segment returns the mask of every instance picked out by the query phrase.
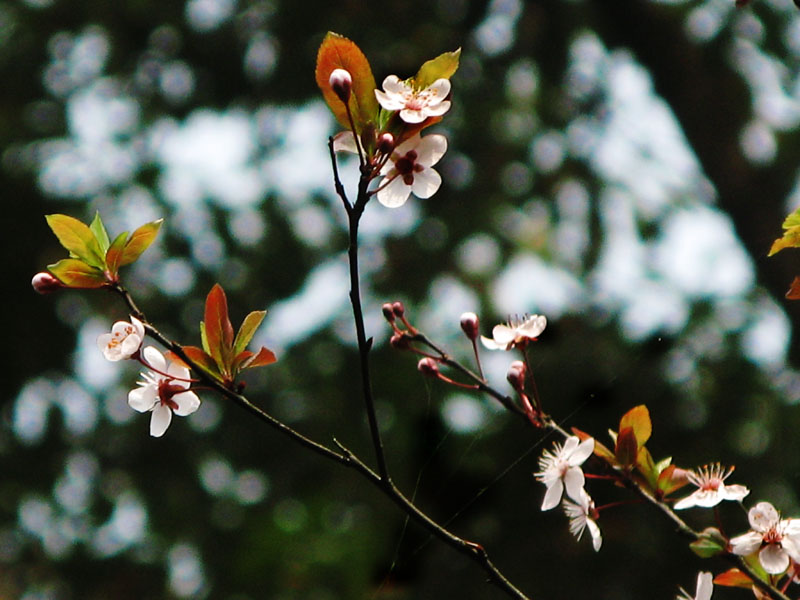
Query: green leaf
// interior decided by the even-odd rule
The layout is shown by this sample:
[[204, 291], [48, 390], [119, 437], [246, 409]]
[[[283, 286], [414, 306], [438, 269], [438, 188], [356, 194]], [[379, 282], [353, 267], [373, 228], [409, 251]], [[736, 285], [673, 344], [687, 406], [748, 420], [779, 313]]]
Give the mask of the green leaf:
[[108, 234], [102, 221], [98, 210], [89, 228], [97, 241], [101, 251], [104, 255], [109, 248], [110, 242]]
[[657, 481], [657, 488], [666, 496], [688, 484], [688, 479], [686, 475], [686, 471], [679, 469], [674, 465], [669, 465], [660, 471]]
[[70, 259], [63, 259], [54, 264], [48, 265], [49, 271], [66, 286], [70, 288], [83, 289], [93, 289], [103, 287], [108, 283], [103, 272], [103, 271], [88, 265], [80, 259], [68, 258]]
[[117, 236], [107, 249], [105, 259], [107, 271], [111, 277], [116, 279], [121, 262], [122, 255], [125, 244], [128, 237], [128, 232], [123, 232]]
[[646, 447], [640, 447], [637, 454], [636, 467], [646, 480], [651, 490], [655, 490], [656, 488], [658, 475], [654, 461], [649, 451]]
[[233, 355], [237, 356], [247, 347], [256, 331], [260, 325], [267, 311], [253, 311], [246, 316], [236, 336], [233, 347]]
[[425, 62], [421, 67], [414, 78], [414, 85], [419, 89], [424, 89], [440, 78], [449, 79], [458, 69], [461, 50], [460, 48], [455, 51], [444, 53], [435, 58]]
[[49, 226], [63, 247], [69, 251], [72, 258], [79, 259], [88, 265], [103, 270], [105, 266], [105, 252], [101, 250], [95, 235], [89, 227], [77, 219], [61, 214], [52, 214], [45, 217]]
[[697, 555], [702, 558], [709, 558], [720, 554], [725, 551], [725, 545], [709, 537], [703, 536], [690, 544], [691, 550]]
[[375, 121], [379, 108], [374, 92], [376, 87], [375, 80], [368, 61], [356, 44], [347, 38], [332, 32], [328, 32], [318, 50], [315, 77], [324, 98], [340, 125], [346, 129], [351, 129], [344, 104], [331, 88], [329, 81], [331, 73], [338, 68], [344, 69], [350, 73], [353, 82], [351, 95], [348, 103], [357, 132], [361, 133], [367, 124]]
[[163, 218], [141, 226], [132, 233], [130, 238], [125, 245], [119, 264], [121, 266], [133, 263], [151, 245], [158, 233], [163, 222]]
[[767, 256], [772, 256], [784, 248], [795, 247], [800, 247], [800, 208], [787, 216], [782, 225], [784, 232], [782, 237], [774, 241]]
[[625, 428], [629, 427], [633, 429], [636, 439], [638, 447], [643, 447], [650, 437], [652, 430], [652, 426], [648, 410], [645, 405], [639, 405], [630, 410], [621, 418], [619, 427], [620, 432]]
[[201, 321], [200, 324], [200, 329], [201, 341], [202, 347], [205, 352], [210, 354], [210, 350], [206, 333], [205, 323]]

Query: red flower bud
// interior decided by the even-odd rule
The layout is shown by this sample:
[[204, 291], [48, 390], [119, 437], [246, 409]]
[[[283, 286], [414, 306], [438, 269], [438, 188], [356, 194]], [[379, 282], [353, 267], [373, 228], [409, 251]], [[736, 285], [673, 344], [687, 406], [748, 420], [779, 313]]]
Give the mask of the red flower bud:
[[345, 105], [348, 102], [352, 88], [352, 76], [346, 69], [337, 68], [332, 71], [329, 80], [329, 84], [334, 92]]
[[399, 318], [403, 318], [405, 310], [403, 303], [399, 301], [397, 301], [392, 304], [392, 308], [395, 316]]
[[390, 339], [390, 345], [394, 348], [400, 350], [405, 350], [409, 348], [409, 343], [407, 337], [402, 333], [395, 333]]
[[378, 137], [377, 144], [377, 149], [379, 153], [385, 155], [390, 153], [394, 150], [395, 144], [394, 136], [390, 132], [385, 132]]
[[466, 312], [461, 315], [460, 325], [466, 336], [473, 342], [479, 336], [479, 320], [477, 315], [472, 312]]
[[40, 294], [49, 294], [57, 291], [65, 286], [58, 279], [48, 272], [40, 272], [34, 276], [31, 283], [34, 290]]
[[385, 319], [391, 324], [395, 322], [395, 316], [393, 311], [393, 307], [391, 303], [384, 303], [382, 306], [382, 311]]
[[509, 367], [507, 374], [507, 380], [518, 393], [524, 393], [526, 373], [526, 366], [524, 362], [520, 361], [513, 361]]
[[420, 372], [427, 376], [438, 378], [440, 375], [437, 363], [434, 359], [427, 357], [419, 360], [417, 367]]

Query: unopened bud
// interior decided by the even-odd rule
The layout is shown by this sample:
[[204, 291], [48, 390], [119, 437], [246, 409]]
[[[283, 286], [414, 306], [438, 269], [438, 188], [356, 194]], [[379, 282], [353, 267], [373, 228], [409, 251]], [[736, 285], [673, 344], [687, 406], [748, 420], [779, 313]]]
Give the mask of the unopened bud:
[[64, 284], [51, 274], [47, 272], [40, 272], [33, 277], [31, 283], [34, 290], [40, 294], [49, 294], [55, 292], [64, 287]]
[[377, 144], [377, 149], [379, 153], [384, 155], [389, 154], [394, 150], [395, 144], [394, 136], [390, 132], [385, 132], [378, 137]]
[[466, 312], [461, 315], [460, 321], [460, 325], [466, 336], [472, 341], [476, 340], [479, 334], [479, 320], [477, 315], [472, 312]]
[[384, 303], [382, 306], [382, 311], [385, 319], [391, 324], [395, 322], [395, 316], [393, 311], [393, 307], [391, 303]]
[[434, 359], [427, 357], [419, 360], [417, 367], [420, 372], [427, 376], [438, 378], [440, 374], [439, 373], [438, 365]]
[[399, 301], [397, 301], [392, 304], [392, 308], [395, 316], [399, 318], [403, 318], [405, 310], [403, 303]]
[[510, 364], [506, 377], [508, 381], [515, 390], [520, 393], [524, 393], [526, 373], [526, 364], [522, 361], [515, 361]]
[[402, 333], [395, 333], [390, 339], [390, 345], [394, 348], [400, 350], [405, 350], [409, 348], [409, 342], [406, 336]]
[[351, 94], [352, 86], [352, 76], [346, 69], [337, 68], [332, 71], [329, 80], [329, 84], [334, 92], [342, 102], [347, 103]]

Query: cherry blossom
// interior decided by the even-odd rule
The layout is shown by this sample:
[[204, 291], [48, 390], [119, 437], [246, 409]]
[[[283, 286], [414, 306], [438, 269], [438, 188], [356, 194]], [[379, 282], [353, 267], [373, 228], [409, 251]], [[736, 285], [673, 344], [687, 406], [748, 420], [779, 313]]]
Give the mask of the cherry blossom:
[[495, 326], [492, 331], [492, 339], [481, 335], [481, 340], [484, 346], [488, 349], [493, 349], [508, 350], [515, 347], [520, 347], [526, 345], [529, 341], [536, 340], [546, 327], [547, 323], [546, 317], [542, 315], [533, 315], [529, 316], [525, 316], [521, 319], [517, 318], [513, 318], [509, 320], [508, 324], [500, 324]]
[[117, 361], [130, 358], [138, 352], [145, 338], [145, 332], [143, 323], [131, 315], [131, 322], [121, 321], [114, 323], [110, 333], [101, 334], [97, 339], [97, 343], [105, 358], [110, 361]]
[[437, 191], [441, 183], [441, 176], [434, 170], [430, 168], [438, 162], [447, 150], [447, 140], [443, 135], [435, 134], [422, 137], [416, 134], [396, 147], [380, 173], [384, 178], [377, 191], [377, 197], [380, 203], [388, 207], [398, 207], [405, 203], [411, 193], [420, 198], [428, 198]]
[[695, 470], [686, 472], [690, 482], [699, 488], [689, 496], [677, 502], [674, 507], [677, 511], [695, 506], [707, 508], [712, 507], [725, 500], [740, 501], [749, 494], [749, 489], [741, 485], [725, 485], [724, 480], [728, 478], [733, 471], [734, 467], [726, 468], [718, 464], [706, 465]]
[[758, 552], [759, 561], [766, 572], [772, 574], [781, 574], [788, 568], [791, 559], [796, 562], [800, 562], [800, 519], [781, 519], [776, 509], [768, 502], [760, 502], [750, 509], [748, 516], [751, 527], [751, 531], [730, 540], [731, 551], [735, 554], [745, 556]]
[[696, 591], [694, 596], [692, 596], [687, 592], [681, 588], [681, 594], [677, 595], [675, 600], [710, 600], [713, 590], [713, 575], [709, 572], [699, 572], [697, 578]]
[[407, 81], [402, 81], [395, 75], [390, 75], [383, 80], [383, 91], [375, 90], [376, 97], [380, 105], [385, 109], [391, 111], [399, 111], [400, 118], [407, 123], [413, 124], [420, 123], [429, 117], [440, 116], [448, 111], [451, 103], [446, 99], [450, 92], [451, 85], [448, 79], [440, 78], [424, 89], [414, 89], [413, 84]]
[[592, 538], [592, 544], [595, 551], [599, 551], [602, 544], [602, 534], [595, 520], [597, 513], [594, 502], [585, 490], [581, 488], [578, 503], [565, 498], [562, 504], [563, 509], [570, 521], [569, 525], [570, 531], [579, 541], [587, 527]]
[[189, 369], [177, 363], [169, 363], [164, 355], [156, 348], [149, 346], [143, 350], [144, 359], [154, 370], [142, 373], [142, 381], [138, 382], [139, 387], [129, 392], [128, 399], [129, 405], [138, 412], [151, 412], [150, 435], [154, 437], [161, 437], [170, 425], [173, 413], [179, 416], [186, 416], [198, 410], [201, 401], [195, 393], [190, 390]]
[[563, 445], [555, 443], [553, 451], [545, 450], [539, 460], [540, 471], [534, 474], [539, 481], [545, 484], [547, 488], [542, 505], [541, 510], [549, 510], [558, 505], [565, 489], [569, 497], [580, 504], [585, 480], [580, 466], [594, 451], [594, 438], [588, 438], [582, 442], [575, 436], [568, 436]]

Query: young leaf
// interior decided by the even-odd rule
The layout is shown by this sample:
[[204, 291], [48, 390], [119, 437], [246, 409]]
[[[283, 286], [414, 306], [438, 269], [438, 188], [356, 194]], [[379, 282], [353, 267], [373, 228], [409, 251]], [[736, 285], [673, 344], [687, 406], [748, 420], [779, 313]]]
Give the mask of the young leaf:
[[376, 119], [379, 107], [374, 92], [376, 85], [369, 63], [363, 53], [354, 42], [333, 32], [328, 32], [319, 48], [315, 73], [316, 80], [325, 100], [340, 125], [346, 129], [351, 129], [344, 104], [331, 88], [329, 81], [331, 73], [338, 68], [344, 69], [350, 73], [353, 82], [351, 95], [348, 103], [357, 132], [361, 133], [365, 126]]
[[621, 432], [624, 428], [629, 427], [633, 429], [636, 439], [638, 447], [643, 447], [650, 437], [652, 431], [652, 427], [648, 409], [645, 405], [639, 405], [628, 411], [621, 419], [619, 428]]
[[193, 346], [183, 346], [182, 349], [188, 358], [209, 375], [220, 381], [225, 381], [220, 372], [215, 360], [200, 348]]
[[632, 427], [627, 427], [620, 430], [617, 437], [615, 448], [615, 456], [617, 461], [624, 466], [631, 466], [635, 464], [638, 452], [638, 446], [634, 431]]
[[689, 545], [694, 553], [702, 558], [707, 558], [715, 556], [725, 551], [727, 543], [720, 533], [716, 528], [707, 528], [702, 532], [700, 537]]
[[796, 276], [793, 280], [790, 287], [785, 296], [787, 299], [796, 300], [800, 299], [800, 277]]
[[204, 323], [206, 338], [210, 354], [216, 361], [223, 375], [229, 375], [229, 371], [233, 342], [233, 328], [228, 315], [227, 300], [223, 289], [219, 284], [215, 284], [207, 297], [205, 308]]
[[[595, 438], [594, 453], [595, 455], [612, 465], [616, 464], [616, 460], [613, 452], [612, 452], [605, 446], [597, 440]], [[573, 426], [570, 431], [582, 441], [583, 441], [591, 437], [589, 434]]]
[[100, 216], [99, 211], [98, 211], [89, 227], [98, 243], [103, 254], [105, 254], [109, 247], [110, 243], [109, 237]]
[[767, 256], [772, 256], [784, 248], [793, 247], [800, 247], [800, 207], [785, 218], [782, 225], [784, 232], [782, 237], [774, 241]]
[[260, 325], [267, 311], [253, 311], [246, 316], [235, 338], [233, 349], [233, 356], [237, 356], [247, 347], [256, 331]]
[[753, 584], [752, 579], [738, 568], [732, 568], [727, 571], [716, 576], [713, 581], [715, 584], [728, 587], [739, 587], [749, 589]]
[[67, 287], [79, 289], [91, 289], [104, 287], [107, 283], [104, 273], [100, 270], [88, 265], [80, 259], [69, 258], [71, 259], [63, 259], [54, 264], [48, 265], [49, 271]]
[[137, 260], [142, 253], [151, 245], [159, 231], [164, 219], [159, 220], [142, 225], [133, 232], [125, 245], [120, 259], [119, 266], [130, 264]]
[[660, 472], [657, 481], [657, 488], [666, 496], [686, 485], [688, 481], [685, 470], [679, 469], [674, 465], [668, 465]]
[[52, 214], [45, 217], [49, 226], [63, 247], [69, 251], [72, 258], [79, 259], [88, 265], [103, 270], [105, 266], [104, 256], [105, 252], [101, 250], [97, 239], [89, 227], [77, 219], [61, 214]]
[[449, 79], [458, 69], [461, 50], [460, 48], [455, 51], [444, 53], [433, 59], [425, 62], [419, 70], [414, 79], [415, 87], [422, 89], [426, 88], [437, 80], [441, 78]]
[[252, 368], [269, 365], [276, 362], [277, 358], [273, 352], [263, 346], [254, 357], [243, 364], [242, 368]]
[[105, 258], [107, 271], [112, 278], [116, 278], [120, 264], [124, 247], [128, 236], [128, 232], [123, 232], [117, 236], [107, 249]]
[[658, 474], [656, 470], [656, 466], [651, 454], [646, 447], [643, 446], [639, 448], [636, 461], [636, 467], [646, 480], [651, 490], [656, 490]]

